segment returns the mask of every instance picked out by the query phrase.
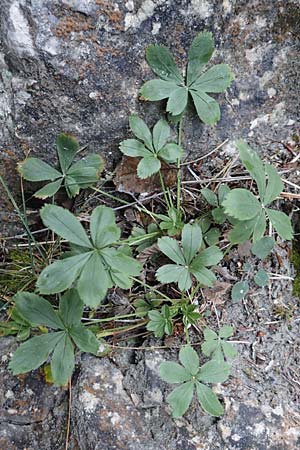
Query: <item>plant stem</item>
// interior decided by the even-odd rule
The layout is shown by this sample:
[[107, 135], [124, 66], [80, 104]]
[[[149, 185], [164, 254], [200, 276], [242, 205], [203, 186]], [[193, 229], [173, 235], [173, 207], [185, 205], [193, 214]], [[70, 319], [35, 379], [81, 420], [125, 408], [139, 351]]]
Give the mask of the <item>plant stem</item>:
[[168, 201], [167, 193], [163, 177], [160, 169], [159, 171], [160, 183], [161, 185], [165, 200], [168, 210], [170, 208], [169, 199]]
[[[181, 158], [178, 158], [177, 163], [177, 208], [178, 212], [180, 212], [181, 194]], [[182, 125], [183, 119], [182, 116], [179, 122], [178, 133], [178, 144], [181, 148], [182, 138]]]
[[172, 302], [172, 300], [166, 295], [162, 293], [156, 289], [149, 285], [143, 282], [137, 278], [133, 277], [129, 277], [133, 280], [143, 286], [158, 294], [159, 295], [169, 301]]

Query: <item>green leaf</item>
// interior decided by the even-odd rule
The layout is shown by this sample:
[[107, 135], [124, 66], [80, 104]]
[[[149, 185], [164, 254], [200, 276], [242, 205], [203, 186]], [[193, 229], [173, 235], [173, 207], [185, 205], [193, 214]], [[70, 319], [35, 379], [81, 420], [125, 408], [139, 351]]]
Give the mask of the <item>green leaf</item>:
[[244, 221], [251, 219], [257, 216], [261, 211], [261, 205], [254, 195], [249, 191], [245, 189], [241, 188], [231, 190], [226, 197], [222, 204], [225, 209], [225, 213], [239, 220]]
[[145, 145], [151, 150], [153, 150], [152, 137], [151, 133], [148, 127], [144, 121], [136, 115], [131, 115], [129, 118], [130, 127], [134, 135], [139, 139], [144, 142]]
[[150, 320], [147, 325], [147, 330], [154, 332], [155, 337], [162, 337], [165, 333], [169, 335], [172, 334], [173, 328], [172, 319], [171, 321], [169, 308], [165, 304], [162, 308], [161, 312], [155, 310], [149, 311], [148, 315]]
[[253, 230], [253, 242], [256, 242], [260, 240], [263, 236], [266, 230], [266, 216], [264, 210], [262, 210], [260, 215], [258, 216], [257, 216], [255, 224]]
[[273, 226], [277, 232], [280, 237], [285, 240], [292, 240], [293, 236], [293, 230], [290, 219], [289, 218], [285, 213], [278, 211], [272, 210], [267, 208], [266, 211], [267, 215]]
[[142, 142], [139, 141], [135, 139], [128, 139], [123, 141], [122, 141], [119, 147], [120, 151], [125, 155], [129, 156], [130, 157], [140, 157], [151, 156], [152, 154], [151, 150], [146, 149]]
[[168, 81], [174, 81], [177, 83], [183, 83], [183, 78], [178, 69], [171, 54], [167, 48], [163, 46], [159, 45], [150, 45], [146, 51], [146, 57], [147, 61], [154, 73], [158, 75], [162, 79]]
[[158, 246], [161, 252], [165, 254], [166, 256], [177, 264], [186, 265], [186, 261], [177, 241], [176, 240], [169, 237], [158, 238]]
[[218, 339], [218, 337], [217, 333], [212, 330], [208, 328], [205, 328], [203, 332], [205, 340], [209, 341], [213, 340]]
[[10, 368], [15, 376], [21, 373], [25, 373], [36, 369], [42, 365], [48, 358], [50, 354], [60, 339], [62, 339], [64, 332], [60, 331], [60, 332], [49, 333], [39, 336], [35, 336], [19, 346], [18, 348], [14, 353], [12, 359], [9, 364], [9, 370]]
[[231, 296], [232, 300], [234, 303], [239, 301], [243, 299], [245, 297], [249, 290], [249, 287], [248, 282], [245, 282], [241, 281], [234, 284], [234, 285], [232, 289]]
[[142, 158], [137, 167], [137, 173], [139, 178], [144, 179], [145, 179], [156, 173], [160, 170], [161, 166], [161, 162], [158, 158], [153, 156], [148, 156], [150, 157], [146, 157]]
[[167, 142], [170, 135], [170, 131], [171, 131], [170, 127], [166, 121], [161, 119], [155, 125], [153, 129], [153, 141], [154, 149], [158, 152], [165, 146]]
[[79, 326], [72, 326], [69, 331], [69, 333], [76, 345], [82, 352], [93, 353], [91, 354], [97, 355], [99, 347], [99, 342], [95, 336], [92, 332], [81, 325], [77, 325]]
[[210, 341], [205, 341], [201, 346], [202, 353], [206, 356], [210, 356], [216, 349], [218, 347], [219, 343], [217, 340], [208, 340]]
[[204, 188], [200, 190], [201, 193], [207, 202], [212, 206], [218, 206], [218, 200], [217, 196], [212, 190], [207, 188]]
[[214, 41], [212, 33], [208, 32], [200, 32], [193, 40], [189, 52], [188, 57], [187, 82], [189, 86], [198, 78], [201, 73], [204, 66], [210, 59], [213, 53], [214, 49]]
[[159, 79], [156, 79], [145, 82], [140, 91], [141, 96], [146, 100], [154, 101], [158, 101], [164, 99], [169, 98], [172, 93], [179, 87], [175, 82], [171, 81], [164, 81]]
[[210, 68], [207, 72], [202, 75], [193, 83], [192, 88], [198, 90], [205, 92], [212, 93], [218, 93], [223, 92], [230, 86], [231, 82], [234, 78], [233, 74], [227, 64], [219, 64]]
[[[91, 186], [97, 182], [99, 177], [99, 171], [93, 167], [89, 167], [75, 168], [76, 164], [73, 165], [75, 166], [71, 166], [66, 177], [66, 181], [70, 190], [71, 190], [73, 196], [77, 195], [80, 189], [85, 188]], [[82, 161], [79, 161], [78, 163], [78, 164]]]
[[229, 241], [233, 244], [243, 243], [249, 239], [253, 232], [257, 219], [255, 219], [257, 218], [246, 221], [242, 221], [237, 223], [234, 227], [229, 233], [228, 235]]
[[222, 341], [221, 344], [224, 354], [227, 360], [228, 359], [234, 359], [237, 355], [237, 351], [235, 347], [229, 342], [225, 341]]
[[172, 417], [177, 418], [183, 416], [187, 410], [193, 398], [194, 384], [192, 381], [190, 381], [183, 384], [176, 388], [168, 395], [166, 399], [170, 406], [172, 411]]
[[92, 248], [92, 245], [86, 234], [84, 228], [71, 212], [59, 206], [49, 204], [44, 206], [41, 210], [40, 214], [43, 222], [45, 226], [49, 228], [61, 237], [69, 241], [74, 244], [78, 245], [82, 247]]
[[263, 198], [264, 205], [267, 205], [273, 201], [280, 195], [284, 188], [284, 186], [280, 176], [275, 168], [269, 164], [265, 164], [265, 170], [268, 176], [268, 181], [267, 186], [264, 197]]
[[251, 249], [252, 253], [256, 256], [263, 260], [264, 259], [270, 254], [274, 247], [275, 243], [274, 237], [266, 236], [254, 243]]
[[68, 134], [62, 133], [57, 138], [56, 143], [57, 147], [57, 151], [62, 171], [65, 173], [71, 164], [76, 154], [79, 149], [79, 145], [76, 139]]
[[173, 264], [168, 264], [159, 268], [156, 273], [156, 277], [160, 282], [165, 284], [173, 282], [177, 282], [179, 287], [182, 292], [189, 289], [191, 287], [192, 283], [189, 271], [186, 267]]
[[206, 243], [210, 246], [214, 246], [214, 245], [218, 244], [219, 240], [221, 236], [220, 230], [214, 227], [215, 228], [211, 228], [204, 236], [204, 239]]
[[98, 252], [94, 252], [87, 262], [86, 262], [82, 271], [81, 272], [77, 285], [78, 293], [83, 302], [88, 306], [92, 308], [96, 308], [105, 297], [109, 286], [109, 280], [100, 256]]
[[196, 375], [199, 369], [199, 358], [197, 352], [190, 345], [186, 345], [180, 349], [179, 355], [179, 359], [181, 363], [185, 368], [192, 376]]
[[218, 188], [218, 195], [219, 203], [222, 204], [225, 199], [227, 195], [230, 191], [230, 189], [227, 185], [223, 184], [220, 184]]
[[160, 377], [165, 381], [169, 383], [181, 383], [187, 381], [191, 379], [191, 375], [185, 368], [178, 364], [174, 362], [173, 362], [166, 361], [161, 364], [159, 369], [160, 373]]
[[91, 215], [90, 226], [91, 236], [94, 246], [99, 249], [103, 248], [119, 240], [120, 238], [121, 231], [119, 227], [117, 227], [115, 220], [115, 214], [112, 208], [101, 205], [94, 209]]
[[170, 94], [169, 99], [167, 103], [167, 109], [166, 107], [167, 112], [168, 112], [174, 116], [176, 116], [182, 113], [185, 109], [187, 104], [188, 98], [188, 91], [186, 87], [183, 87], [177, 86], [175, 90]]
[[61, 297], [59, 305], [59, 312], [65, 325], [68, 327], [80, 324], [83, 311], [83, 303], [76, 289], [70, 289]]
[[54, 195], [55, 195], [60, 188], [62, 184], [62, 179], [59, 179], [59, 180], [52, 182], [46, 185], [42, 188], [35, 192], [34, 196], [41, 199], [45, 199]]
[[72, 198], [79, 194], [80, 188], [75, 179], [70, 176], [71, 175], [66, 175], [65, 180], [65, 187], [67, 194], [69, 198]]
[[199, 249], [202, 243], [202, 231], [200, 227], [197, 223], [192, 224], [188, 224], [184, 225], [182, 232], [182, 247], [185, 260], [188, 265], [194, 257]]
[[265, 191], [266, 186], [266, 182], [265, 171], [261, 160], [256, 152], [247, 145], [245, 141], [239, 139], [236, 143], [237, 148], [238, 148], [241, 160], [243, 164], [257, 184], [259, 193], [261, 199], [263, 199]]
[[170, 163], [177, 161], [181, 156], [182, 154], [182, 149], [177, 144], [173, 143], [168, 143], [170, 144], [167, 144], [159, 151], [158, 156], [167, 162]]
[[71, 340], [66, 333], [63, 338], [58, 342], [53, 353], [51, 364], [51, 370], [55, 386], [56, 385], [66, 385], [69, 379], [72, 375], [75, 365], [74, 351], [74, 347]]
[[204, 266], [213, 266], [219, 263], [222, 258], [223, 258], [223, 254], [217, 246], [212, 246], [200, 251], [199, 255], [193, 260], [192, 265], [191, 267], [196, 270], [200, 269]]
[[37, 281], [36, 286], [40, 293], [45, 294], [52, 294], [61, 292], [71, 287], [72, 284], [75, 280], [93, 253], [89, 252], [66, 258], [62, 260], [57, 261], [53, 263], [49, 266], [44, 269], [39, 276]]
[[267, 286], [269, 283], [269, 277], [266, 271], [262, 269], [261, 269], [255, 274], [254, 279], [255, 282], [258, 286], [263, 287]]
[[205, 267], [199, 268], [196, 269], [192, 267], [191, 270], [191, 272], [202, 285], [205, 286], [211, 287], [216, 282], [216, 278], [213, 272]]
[[32, 181], [45, 181], [49, 180], [53, 181], [63, 176], [61, 173], [43, 161], [37, 158], [33, 158], [29, 157], [25, 161], [18, 164], [18, 169], [21, 174], [25, 180]]
[[80, 188], [90, 187], [89, 186], [94, 183], [98, 180], [100, 174], [104, 167], [104, 163], [102, 157], [96, 154], [89, 154], [71, 166], [68, 171], [68, 174], [72, 176], [80, 186]]
[[216, 100], [211, 97], [205, 93], [199, 90], [191, 90], [190, 92], [193, 99], [196, 110], [199, 117], [205, 124], [211, 125], [215, 125], [220, 119], [220, 108]]
[[230, 373], [230, 365], [224, 362], [213, 360], [206, 362], [201, 368], [197, 376], [197, 380], [212, 383], [220, 383], [226, 381]]
[[225, 325], [220, 328], [219, 334], [220, 338], [228, 338], [232, 336], [233, 336], [234, 328], [231, 326]]
[[213, 416], [218, 417], [224, 414], [224, 409], [217, 397], [212, 390], [212, 389], [205, 385], [201, 383], [197, 383], [196, 385], [198, 398], [202, 408], [205, 411], [209, 414]]
[[113, 252], [107, 252], [103, 251], [101, 254], [105, 261], [114, 271], [118, 272], [122, 272], [128, 274], [132, 276], [139, 276], [142, 266], [139, 261], [117, 250]]
[[54, 310], [52, 306], [48, 301], [41, 297], [33, 293], [27, 292], [18, 292], [14, 297], [15, 302], [19, 313], [30, 323], [34, 325], [42, 325], [50, 328], [57, 329], [64, 329], [64, 325], [60, 318]]

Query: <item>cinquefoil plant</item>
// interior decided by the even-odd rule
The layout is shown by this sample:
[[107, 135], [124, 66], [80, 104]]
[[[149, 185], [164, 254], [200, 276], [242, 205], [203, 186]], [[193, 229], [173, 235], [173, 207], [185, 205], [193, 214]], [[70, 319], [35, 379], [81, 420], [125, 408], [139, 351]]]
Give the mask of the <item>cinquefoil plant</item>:
[[167, 283], [176, 282], [181, 291], [187, 291], [192, 285], [192, 275], [196, 278], [198, 282], [205, 286], [212, 286], [216, 279], [214, 274], [208, 267], [215, 265], [221, 260], [223, 255], [219, 248], [214, 245], [203, 250], [199, 250], [202, 244], [202, 232], [200, 226], [196, 223], [192, 224], [187, 224], [183, 227], [182, 236], [182, 249], [179, 245], [178, 241], [169, 237], [165, 237], [158, 239], [158, 243], [159, 249], [176, 264], [168, 264], [159, 268], [156, 274], [158, 280], [163, 283]]
[[138, 139], [129, 139], [122, 141], [119, 148], [124, 155], [132, 157], [142, 157], [137, 167], [137, 173], [140, 179], [144, 179], [149, 177], [161, 169], [161, 160], [170, 163], [177, 161], [181, 156], [182, 152], [181, 148], [175, 143], [167, 143], [170, 135], [170, 128], [168, 124], [165, 120], [159, 120], [153, 128], [153, 135], [144, 121], [137, 116], [132, 115], [129, 119], [131, 130]]
[[76, 346], [82, 351], [97, 354], [99, 343], [93, 333], [85, 328], [81, 323], [81, 319], [83, 312], [83, 303], [75, 289], [71, 289], [63, 295], [60, 301], [58, 312], [55, 311], [50, 303], [42, 297], [32, 293], [26, 292], [19, 292], [14, 298], [17, 310], [24, 318], [34, 326], [43, 326], [49, 328], [50, 331], [42, 335], [36, 336], [21, 344], [14, 354], [9, 366], [14, 375], [25, 373], [38, 368], [52, 355], [51, 360], [51, 371], [55, 385], [65, 385], [73, 372], [75, 363], [74, 354], [74, 347]]
[[[229, 233], [229, 240], [233, 243], [241, 243], [252, 237], [254, 243], [258, 241], [263, 237], [266, 230], [266, 218], [268, 218], [279, 235], [282, 239], [292, 240], [293, 232], [290, 219], [285, 213], [265, 207], [271, 203], [279, 196], [283, 189], [283, 183], [275, 167], [268, 164], [263, 165], [258, 155], [243, 141], [238, 141], [237, 144], [242, 162], [256, 183], [258, 189], [259, 201], [254, 194], [247, 190], [242, 188], [234, 189], [227, 194], [225, 199], [222, 203], [225, 213], [239, 221]], [[269, 177], [267, 182], [266, 175]]]
[[53, 205], [46, 205], [41, 210], [41, 216], [43, 223], [61, 237], [69, 241], [73, 246], [72, 256], [68, 256], [61, 260], [56, 261], [42, 271], [36, 285], [41, 294], [51, 294], [58, 293], [70, 288], [76, 280], [78, 293], [85, 304], [93, 308], [98, 306], [100, 301], [104, 299], [108, 289], [116, 285], [124, 289], [129, 289], [132, 284], [131, 276], [139, 275], [141, 267], [140, 263], [128, 255], [119, 241], [121, 229], [116, 225], [114, 211], [110, 208], [103, 206], [96, 207], [91, 214], [90, 223], [91, 238], [88, 237], [83, 227], [71, 212], [61, 207]]
[[67, 195], [71, 198], [75, 196], [79, 193], [80, 189], [90, 187], [98, 181], [99, 175], [103, 169], [103, 160], [98, 154], [90, 154], [73, 164], [72, 163], [76, 154], [79, 150], [79, 144], [75, 138], [63, 133], [58, 136], [56, 141], [57, 151], [60, 167], [60, 171], [52, 167], [43, 161], [37, 158], [30, 157], [18, 164], [18, 169], [25, 180], [36, 182], [41, 181], [51, 181], [33, 195], [42, 199], [55, 195], [62, 186], [66, 189]]
[[157, 45], [152, 45], [147, 48], [146, 55], [147, 61], [154, 73], [158, 75], [160, 79], [148, 81], [142, 86], [140, 93], [145, 100], [157, 101], [164, 99], [168, 99], [167, 104], [167, 111], [173, 116], [179, 116], [185, 112], [189, 96], [191, 97], [199, 117], [205, 124], [214, 125], [220, 118], [220, 108], [216, 100], [207, 94], [224, 92], [230, 85], [234, 77], [228, 65], [224, 64], [219, 64], [212, 67], [203, 73], [204, 67], [211, 57], [214, 51], [214, 40], [212, 34], [208, 32], [201, 32], [194, 39], [189, 51], [186, 77], [183, 77], [168, 49], [163, 46]]
[[171, 406], [173, 418], [177, 418], [185, 414], [193, 398], [194, 392], [196, 390], [199, 402], [203, 409], [211, 415], [218, 417], [224, 413], [224, 409], [212, 389], [202, 383], [218, 383], [223, 382], [228, 378], [230, 371], [230, 365], [222, 361], [211, 360], [200, 367], [198, 354], [189, 344], [180, 350], [179, 355], [179, 359], [182, 365], [172, 362], [166, 361], [161, 364], [160, 369], [160, 375], [163, 380], [169, 383], [181, 383], [181, 385], [173, 390], [167, 397], [167, 401]]

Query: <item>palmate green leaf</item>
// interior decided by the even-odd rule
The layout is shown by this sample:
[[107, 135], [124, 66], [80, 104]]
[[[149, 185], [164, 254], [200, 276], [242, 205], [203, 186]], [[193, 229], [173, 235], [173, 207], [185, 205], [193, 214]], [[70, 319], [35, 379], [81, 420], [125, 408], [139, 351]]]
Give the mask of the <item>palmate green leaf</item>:
[[231, 343], [226, 341], [222, 341], [221, 343], [222, 349], [227, 360], [236, 358], [237, 354], [237, 350], [236, 349]]
[[200, 32], [193, 40], [189, 52], [188, 57], [187, 80], [188, 87], [200, 76], [204, 66], [210, 59], [214, 51], [214, 41], [212, 33], [208, 32]]
[[82, 301], [78, 294], [77, 289], [70, 289], [61, 297], [59, 305], [59, 312], [62, 319], [66, 327], [74, 326], [80, 324], [84, 306]]
[[12, 358], [9, 364], [9, 369], [12, 370], [13, 374], [16, 375], [34, 370], [41, 366], [48, 358], [50, 354], [54, 349], [57, 343], [61, 340], [64, 335], [63, 331], [58, 332], [50, 333], [39, 336], [35, 336], [19, 346], [18, 348], [14, 353]]
[[65, 133], [61, 133], [57, 138], [56, 142], [57, 150], [61, 168], [64, 174], [71, 164], [76, 154], [79, 149], [79, 144], [75, 138]]
[[231, 294], [232, 301], [235, 303], [241, 300], [245, 297], [249, 290], [249, 286], [248, 282], [244, 281], [240, 281], [235, 284], [232, 289]]
[[139, 139], [144, 142], [144, 143], [149, 149], [153, 151], [152, 135], [148, 127], [144, 121], [136, 115], [132, 115], [129, 117], [129, 121], [131, 130], [135, 136]]
[[266, 181], [265, 170], [263, 166], [262, 162], [258, 155], [246, 142], [242, 140], [238, 140], [236, 143], [237, 148], [238, 148], [241, 160], [243, 164], [250, 174], [252, 178], [256, 181], [259, 193], [261, 199], [263, 199], [265, 193], [266, 185]]
[[293, 236], [293, 230], [290, 219], [289, 218], [285, 213], [278, 211], [273, 210], [266, 208], [266, 213], [273, 226], [280, 237], [285, 240], [292, 240]]
[[264, 205], [267, 205], [276, 199], [280, 194], [283, 190], [284, 186], [280, 176], [275, 168], [269, 164], [265, 164], [265, 170], [268, 176], [268, 181], [264, 197], [263, 196], [263, 201]]
[[182, 383], [191, 379], [191, 374], [183, 367], [177, 363], [168, 361], [164, 361], [160, 366], [159, 371], [160, 377], [161, 377], [163, 381], [170, 383]]
[[208, 341], [214, 340], [219, 338], [218, 337], [217, 333], [212, 330], [208, 328], [205, 328], [203, 332], [205, 340]]
[[85, 264], [81, 273], [79, 277], [77, 285], [78, 293], [83, 302], [88, 306], [92, 308], [96, 308], [105, 297], [106, 294], [109, 287], [109, 283], [108, 276], [100, 256], [98, 252], [94, 251], [88, 260]]
[[61, 237], [65, 239], [74, 244], [81, 246], [81, 247], [92, 248], [92, 244], [88, 238], [84, 229], [80, 223], [71, 212], [66, 209], [59, 206], [49, 204], [44, 206], [41, 210], [40, 214], [43, 222], [45, 226], [49, 228]]
[[209, 340], [207, 341], [206, 341], [201, 344], [201, 348], [202, 352], [205, 356], [209, 356], [216, 350], [219, 345], [219, 344], [218, 340]]
[[170, 144], [166, 144], [158, 153], [158, 156], [168, 163], [171, 163], [176, 161], [181, 157], [182, 153], [182, 149], [177, 144], [173, 143], [168, 143]]
[[91, 354], [97, 355], [99, 347], [99, 342], [98, 340], [92, 332], [81, 325], [77, 325], [79, 326], [73, 326], [69, 329], [69, 333], [72, 339], [75, 343], [78, 348], [83, 352], [93, 353]]
[[172, 115], [175, 116], [179, 115], [185, 110], [188, 100], [188, 91], [186, 87], [178, 86], [172, 91], [172, 92], [169, 97], [167, 104], [166, 110]]
[[260, 214], [261, 210], [261, 205], [254, 195], [249, 191], [245, 189], [241, 188], [231, 190], [226, 197], [222, 204], [225, 209], [225, 213], [239, 220], [244, 221], [251, 219]]
[[188, 372], [193, 376], [195, 376], [199, 370], [199, 358], [197, 352], [193, 349], [191, 345], [186, 345], [180, 349], [179, 355], [179, 359], [181, 363], [185, 368], [187, 372]]
[[223, 92], [230, 86], [231, 82], [234, 78], [233, 74], [230, 69], [230, 67], [226, 64], [219, 64], [212, 67], [208, 70], [195, 81], [191, 87], [193, 89], [201, 91], [207, 93], [218, 93]]
[[161, 119], [155, 125], [153, 129], [153, 143], [155, 151], [158, 152], [165, 146], [169, 138], [171, 130], [170, 127], [166, 121]]
[[214, 246], [218, 243], [221, 236], [221, 233], [219, 229], [214, 227], [215, 228], [211, 228], [204, 236], [204, 239], [206, 243], [210, 246]]
[[263, 287], [267, 286], [269, 283], [269, 277], [266, 271], [262, 269], [261, 269], [255, 274], [254, 279], [255, 282], [258, 286]]
[[65, 333], [63, 337], [59, 341], [56, 345], [53, 354], [51, 361], [51, 371], [55, 385], [61, 386], [62, 385], [66, 385], [69, 379], [72, 375], [75, 365], [74, 348], [73, 344], [69, 336]]
[[229, 376], [230, 372], [230, 365], [226, 362], [211, 360], [206, 363], [201, 367], [199, 372], [197, 375], [197, 380], [212, 383], [220, 383], [226, 381]]
[[146, 51], [146, 58], [149, 65], [155, 74], [156, 74], [162, 79], [168, 81], [174, 81], [179, 84], [183, 83], [183, 78], [179, 71], [171, 54], [167, 48], [163, 46], [159, 45], [150, 45]]
[[32, 181], [46, 181], [48, 180], [53, 181], [59, 178], [63, 175], [58, 171], [43, 161], [37, 158], [29, 157], [25, 161], [18, 164], [18, 169], [21, 174], [25, 180]]
[[228, 338], [232, 336], [233, 336], [234, 328], [231, 326], [227, 325], [220, 327], [219, 336], [222, 338]]
[[218, 190], [218, 194], [219, 204], [222, 204], [225, 199], [227, 195], [231, 190], [230, 189], [227, 185], [223, 184], [220, 184]]
[[204, 411], [213, 416], [218, 417], [224, 414], [224, 409], [222, 405], [215, 394], [212, 390], [212, 389], [205, 385], [201, 383], [197, 382], [196, 385], [197, 393], [200, 404]]
[[114, 242], [118, 241], [120, 237], [121, 231], [116, 224], [115, 214], [112, 208], [101, 205], [94, 209], [91, 215], [90, 224], [91, 238], [93, 243], [96, 248], [100, 249], [110, 245]]
[[177, 264], [186, 265], [186, 261], [177, 241], [176, 240], [169, 237], [158, 238], [158, 246], [161, 252], [165, 254], [166, 256]]
[[270, 254], [274, 247], [275, 243], [274, 237], [266, 236], [254, 243], [251, 249], [252, 253], [256, 256], [263, 260], [264, 259]]
[[228, 236], [229, 240], [232, 244], [237, 244], [242, 243], [246, 241], [250, 238], [253, 233], [254, 228], [257, 221], [258, 215], [257, 218], [256, 218], [249, 220], [241, 221], [234, 225], [233, 229], [229, 232]]
[[142, 142], [139, 141], [135, 139], [129, 139], [122, 141], [119, 147], [120, 151], [125, 155], [131, 157], [144, 157], [151, 156], [152, 152], [150, 150], [146, 149]]
[[121, 250], [109, 249], [101, 252], [101, 255], [105, 261], [107, 265], [111, 267], [114, 271], [123, 273], [127, 274], [131, 276], [139, 276], [142, 266], [139, 261], [121, 252]]
[[58, 191], [60, 188], [62, 184], [62, 178], [50, 183], [49, 183], [42, 188], [35, 192], [34, 196], [41, 199], [46, 199], [46, 198], [54, 196]]
[[188, 265], [192, 260], [198, 251], [202, 243], [202, 231], [200, 226], [196, 223], [192, 224], [188, 224], [184, 225], [182, 232], [182, 248], [185, 260]]
[[160, 170], [161, 166], [161, 163], [159, 159], [155, 156], [148, 156], [143, 158], [142, 158], [137, 167], [137, 173], [139, 178], [144, 179], [145, 179], [156, 173]]
[[193, 397], [194, 388], [194, 384], [191, 380], [187, 382], [174, 389], [169, 395], [168, 395], [166, 399], [170, 406], [172, 411], [172, 417], [177, 418], [183, 416], [189, 407]]
[[157, 101], [165, 99], [170, 97], [173, 92], [179, 87], [174, 81], [166, 81], [158, 79], [154, 79], [146, 82], [139, 91], [143, 99], [151, 101]]
[[172, 334], [173, 328], [172, 320], [171, 319], [169, 309], [165, 304], [162, 308], [161, 312], [155, 310], [149, 311], [148, 315], [150, 320], [146, 327], [148, 331], [153, 331], [155, 336], [161, 338], [164, 334], [168, 334], [168, 335]]
[[211, 212], [215, 223], [218, 224], [223, 224], [226, 220], [227, 218], [224, 212], [224, 208], [222, 207], [217, 207], [219, 208], [214, 208]]
[[27, 321], [33, 325], [42, 325], [50, 328], [57, 329], [64, 329], [64, 325], [62, 321], [49, 302], [43, 298], [33, 293], [27, 292], [19, 292], [14, 296], [14, 300], [18, 311]]
[[63, 259], [55, 262], [43, 269], [37, 281], [36, 286], [38, 290], [41, 294], [52, 294], [61, 292], [71, 287], [72, 284], [76, 279], [85, 265], [88, 261], [92, 254], [92, 252], [87, 252], [74, 256]]
[[190, 92], [198, 115], [201, 120], [206, 124], [211, 125], [215, 125], [220, 119], [221, 114], [219, 105], [216, 100], [211, 97], [204, 92], [198, 90], [198, 91], [191, 89]]

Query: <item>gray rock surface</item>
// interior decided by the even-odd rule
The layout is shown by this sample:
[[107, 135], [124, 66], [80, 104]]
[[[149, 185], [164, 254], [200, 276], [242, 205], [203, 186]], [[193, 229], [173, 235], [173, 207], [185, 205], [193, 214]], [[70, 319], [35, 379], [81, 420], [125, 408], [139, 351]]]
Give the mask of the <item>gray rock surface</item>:
[[[57, 134], [63, 130], [72, 133], [84, 144], [89, 143], [89, 150], [101, 153], [106, 159], [108, 168], [113, 168], [120, 157], [117, 144], [128, 135], [128, 114], [135, 112], [145, 117], [151, 125], [163, 111], [162, 102], [147, 104], [138, 100], [138, 90], [142, 83], [153, 76], [144, 59], [145, 47], [151, 43], [163, 43], [173, 51], [179, 63], [184, 62], [191, 40], [198, 31], [209, 29], [214, 33], [217, 47], [213, 62], [227, 62], [233, 69], [236, 79], [226, 95], [219, 95], [222, 111], [222, 119], [214, 129], [201, 124], [191, 109], [184, 126], [184, 145], [188, 156], [198, 156], [228, 138], [229, 142], [223, 148], [221, 155], [223, 159], [233, 156], [233, 139], [242, 136], [265, 151], [287, 152], [278, 142], [292, 140], [297, 131], [298, 97], [295, 93], [299, 77], [299, 59], [297, 55], [300, 15], [299, 0], [280, 1], [266, 0], [193, 0], [189, 1], [169, 0], [110, 1], [106, 0], [1, 0], [0, 33], [0, 141], [1, 173], [17, 199], [20, 185], [15, 170], [17, 160], [22, 160], [27, 153], [53, 162], [55, 158], [54, 141]], [[14, 233], [17, 219], [1, 191], [0, 216], [3, 235]]]

